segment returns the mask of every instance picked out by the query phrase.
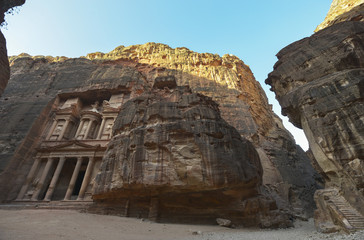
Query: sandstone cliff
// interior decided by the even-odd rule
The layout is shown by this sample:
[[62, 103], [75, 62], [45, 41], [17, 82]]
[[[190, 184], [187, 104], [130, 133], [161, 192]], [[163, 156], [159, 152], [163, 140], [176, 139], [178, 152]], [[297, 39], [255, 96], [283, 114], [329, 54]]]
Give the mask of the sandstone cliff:
[[[10, 74], [9, 63], [7, 54], [6, 43], [5, 37], [3, 35], [1, 31], [0, 32], [0, 97], [3, 92], [7, 84]], [[0, 2], [0, 22], [1, 26], [4, 23], [5, 13], [10, 9], [17, 6], [23, 5], [25, 2], [25, 0], [14, 0], [12, 1], [8, 0], [4, 0]]]
[[178, 86], [189, 85], [193, 93], [200, 93], [211, 98], [218, 103], [221, 116], [226, 122], [236, 128], [239, 134], [252, 142], [258, 153], [263, 170], [262, 182], [267, 196], [274, 196], [279, 208], [291, 211], [298, 215], [312, 211], [314, 205], [312, 198], [313, 193], [317, 187], [315, 180], [316, 174], [303, 150], [296, 145], [291, 135], [284, 128], [280, 120], [273, 112], [262, 89], [247, 66], [235, 56], [227, 55], [221, 57], [217, 55], [196, 53], [185, 48], [173, 49], [164, 44], [146, 43], [148, 44], [125, 47], [119, 47], [107, 54], [99, 53], [90, 54], [85, 58], [70, 59], [64, 58], [18, 56], [11, 58], [12, 75], [9, 85], [1, 99], [0, 122], [5, 127], [1, 129], [1, 166], [4, 171], [0, 177], [2, 183], [7, 179], [15, 179], [16, 183], [13, 187], [3, 186], [7, 201], [14, 198], [30, 167], [35, 149], [42, 137], [41, 132], [47, 127], [46, 122], [51, 116], [52, 108], [59, 98], [76, 95], [85, 96], [102, 95], [114, 91], [122, 90], [127, 100], [138, 96], [152, 89], [156, 77], [171, 76], [175, 79]]
[[359, 5], [364, 4], [364, 0], [334, 0], [331, 5], [328, 13], [325, 19], [315, 30], [315, 32], [316, 32], [339, 22], [350, 21], [364, 21], [362, 7], [359, 7]]
[[[364, 126], [363, 122], [364, 110], [363, 96], [364, 84], [364, 22], [350, 21], [335, 24], [320, 31], [308, 38], [303, 39], [292, 44], [283, 49], [277, 54], [278, 60], [274, 67], [274, 71], [270, 73], [266, 82], [271, 85], [282, 108], [282, 113], [287, 116], [294, 125], [303, 129], [308, 139], [311, 151], [317, 163], [318, 169], [325, 178], [325, 190], [317, 191], [316, 200], [319, 209], [316, 215], [318, 227], [325, 231], [333, 231], [337, 227], [327, 227], [336, 223], [348, 231], [356, 229], [364, 228], [364, 207], [363, 171], [364, 161]], [[360, 11], [364, 10], [364, 5], [360, 5]]]
[[[313, 205], [311, 196], [317, 187], [315, 181], [318, 177], [309, 162], [308, 158], [301, 148], [295, 144], [293, 137], [285, 130], [281, 121], [273, 112], [265, 94], [259, 83], [255, 79], [248, 66], [235, 56], [227, 54], [221, 57], [215, 54], [203, 53], [197, 53], [185, 48], [179, 48], [173, 49], [166, 45], [162, 44], [146, 43], [148, 44], [127, 47], [121, 46], [108, 53], [96, 53], [88, 54], [87, 58], [103, 62], [123, 62], [132, 63], [144, 72], [148, 72], [143, 65], [151, 66], [164, 69], [165, 72], [169, 72], [175, 76], [178, 86], [189, 85], [194, 92], [198, 92], [210, 97], [218, 103], [223, 119], [236, 128], [242, 136], [253, 142], [259, 154], [263, 167], [263, 182], [267, 189], [277, 194], [278, 200], [283, 205], [289, 201], [294, 204], [296, 209], [311, 209]], [[149, 73], [145, 74], [149, 80], [155, 75]]]
[[125, 103], [120, 112], [113, 128], [113, 138], [108, 146], [98, 175], [95, 180], [95, 188], [93, 198], [96, 202], [107, 206], [109, 210], [113, 208], [120, 208], [120, 204], [126, 204], [124, 212], [128, 216], [145, 217], [160, 221], [214, 222], [216, 217], [230, 218], [235, 224], [242, 223], [246, 226], [260, 224], [260, 215], [268, 214], [273, 202], [261, 209], [252, 207], [249, 203], [254, 203], [264, 206], [264, 199], [259, 200], [258, 196], [260, 191], [262, 171], [258, 154], [250, 142], [241, 138], [236, 129], [226, 123], [221, 117], [219, 113], [218, 105], [209, 98], [197, 93], [192, 93], [189, 87], [177, 87], [173, 76], [156, 77], [153, 90], [145, 93]]

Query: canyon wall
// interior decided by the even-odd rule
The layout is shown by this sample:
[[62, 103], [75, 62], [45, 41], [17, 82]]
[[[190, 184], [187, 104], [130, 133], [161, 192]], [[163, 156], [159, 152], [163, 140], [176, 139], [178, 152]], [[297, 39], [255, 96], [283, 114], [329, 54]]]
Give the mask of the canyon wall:
[[[10, 76], [10, 71], [8, 57], [7, 55], [6, 42], [5, 38], [3, 34], [0, 29], [0, 97], [3, 92], [7, 84], [8, 80]], [[25, 0], [14, 0], [12, 1], [8, 0], [4, 0], [0, 2], [0, 25], [4, 24], [5, 18], [5, 13], [10, 9], [14, 7], [23, 5], [25, 2]]]
[[[319, 177], [311, 165], [309, 159], [301, 148], [296, 145], [290, 133], [284, 129], [281, 121], [273, 112], [261, 87], [248, 67], [239, 59], [232, 55], [219, 56], [215, 54], [197, 53], [184, 48], [171, 48], [165, 44], [147, 43], [147, 44], [125, 47], [121, 46], [107, 54], [93, 53], [82, 58], [70, 59], [63, 57], [32, 57], [26, 54], [11, 57], [11, 78], [8, 86], [1, 99], [0, 122], [5, 127], [0, 130], [0, 150], [2, 172], [0, 176], [1, 190], [4, 194], [1, 201], [9, 201], [15, 198], [33, 162], [33, 158], [40, 141], [44, 140], [44, 131], [50, 127], [46, 124], [53, 116], [55, 107], [60, 100], [70, 97], [79, 97], [87, 102], [122, 90], [124, 98], [123, 104], [152, 90], [157, 78], [173, 78], [177, 87], [189, 86], [193, 94], [202, 94], [218, 104], [219, 113], [224, 121], [236, 129], [238, 134], [246, 141], [251, 141], [258, 154], [263, 172], [258, 195], [266, 196], [268, 200], [263, 202], [273, 202], [277, 209], [287, 211], [294, 216], [307, 217], [314, 210], [313, 194], [317, 187], [316, 181]], [[249, 209], [270, 209], [270, 204], [264, 205], [259, 197], [258, 202], [249, 202]], [[228, 146], [223, 152], [228, 150], [240, 152], [245, 156], [244, 147]], [[123, 149], [121, 139], [116, 137], [119, 129], [114, 129], [115, 137], [110, 144], [118, 142], [119, 148]], [[102, 194], [109, 195], [99, 187], [94, 196], [102, 201]], [[265, 221], [265, 226], [274, 223], [273, 218]], [[111, 160], [105, 154], [104, 165]], [[193, 156], [192, 152], [186, 148], [185, 154]], [[15, 183], [11, 186], [4, 184], [10, 180]], [[195, 139], [195, 135], [192, 131], [190, 139]], [[209, 150], [205, 153], [213, 159]], [[200, 146], [196, 139], [194, 146]], [[219, 133], [215, 137], [219, 142]], [[204, 169], [197, 164], [196, 168]], [[149, 146], [153, 150], [154, 143]], [[173, 88], [167, 84], [166, 88]], [[127, 108], [124, 113], [129, 114]], [[267, 215], [264, 219], [270, 219]]]
[[[253, 142], [259, 154], [263, 167], [263, 183], [267, 191], [276, 196], [280, 205], [286, 207], [288, 202], [295, 206], [296, 214], [302, 214], [302, 208], [312, 212], [314, 206], [311, 196], [317, 187], [316, 180], [321, 179], [312, 167], [308, 158], [302, 149], [296, 145], [292, 136], [284, 127], [279, 117], [274, 114], [265, 94], [259, 83], [255, 79], [249, 67], [241, 60], [235, 56], [227, 54], [221, 57], [215, 54], [193, 52], [186, 48], [179, 48], [173, 49], [163, 44], [148, 43], [143, 45], [125, 47], [121, 46], [106, 54], [97, 52], [88, 54], [87, 58], [97, 61], [106, 62], [125, 62], [132, 63], [144, 72], [148, 71], [143, 65], [151, 66], [161, 69], [166, 73], [174, 75], [178, 86], [189, 85], [193, 92], [197, 92], [210, 97], [218, 103], [222, 118], [238, 130], [243, 137]], [[156, 74], [151, 72], [145, 75], [150, 79]]]
[[[318, 209], [315, 217], [318, 228], [323, 231], [334, 231], [341, 228], [347, 231], [364, 228], [364, 187], [363, 183], [364, 169], [364, 126], [363, 122], [364, 114], [364, 105], [363, 101], [364, 93], [364, 24], [361, 17], [344, 22], [340, 22], [321, 30], [309, 37], [296, 42], [282, 49], [277, 55], [278, 61], [274, 66], [274, 71], [270, 73], [266, 82], [272, 86], [271, 90], [275, 92], [276, 96], [282, 107], [282, 113], [288, 116], [291, 122], [296, 126], [303, 129], [308, 139], [310, 148], [316, 162], [317, 169], [325, 177], [325, 189], [317, 191], [315, 197]], [[355, 15], [364, 11], [364, 3], [353, 9]], [[352, 15], [349, 11], [346, 15]]]

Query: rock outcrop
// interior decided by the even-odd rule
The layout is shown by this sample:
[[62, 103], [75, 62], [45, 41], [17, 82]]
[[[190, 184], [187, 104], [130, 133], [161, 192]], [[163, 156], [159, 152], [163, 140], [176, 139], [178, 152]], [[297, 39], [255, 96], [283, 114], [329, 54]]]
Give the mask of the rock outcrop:
[[[179, 48], [173, 49], [163, 44], [148, 43], [143, 45], [125, 47], [121, 46], [106, 54], [97, 52], [88, 54], [87, 58], [103, 62], [133, 64], [144, 72], [148, 71], [144, 66], [152, 66], [175, 76], [178, 86], [189, 85], [193, 92], [197, 92], [210, 97], [218, 103], [222, 118], [238, 130], [243, 137], [253, 142], [259, 154], [263, 167], [263, 183], [276, 197], [281, 206], [287, 208], [287, 203], [293, 204], [296, 210], [306, 209], [308, 213], [312, 211], [314, 207], [312, 195], [317, 187], [315, 179], [320, 178], [312, 167], [309, 159], [300, 147], [296, 145], [292, 136], [284, 127], [280, 119], [274, 114], [263, 90], [254, 77], [248, 66], [235, 56], [227, 54], [221, 57], [215, 54], [193, 52], [185, 48]], [[150, 72], [145, 74], [148, 81], [157, 73]], [[302, 214], [299, 210], [296, 214]]]
[[325, 28], [333, 25], [340, 22], [349, 21], [364, 21], [363, 14], [363, 7], [358, 6], [364, 4], [364, 0], [333, 0], [328, 13], [325, 19], [315, 30], [315, 32], [316, 32]]
[[[161, 221], [205, 221], [213, 223], [217, 217], [224, 217], [232, 220], [236, 223], [242, 222], [245, 226], [259, 224], [259, 216], [263, 211], [252, 207], [247, 203], [258, 196], [261, 183], [262, 171], [259, 157], [253, 145], [248, 141], [242, 138], [235, 128], [229, 125], [221, 118], [217, 104], [209, 98], [197, 93], [192, 93], [189, 87], [177, 87], [173, 76], [157, 77], [153, 89], [125, 103], [122, 108], [115, 122], [113, 130], [113, 137], [108, 146], [95, 182], [93, 199], [96, 203], [107, 204], [108, 211], [113, 207], [120, 207], [120, 204], [126, 204], [124, 212], [129, 216], [151, 218]], [[258, 204], [262, 201], [253, 200]]]
[[[121, 102], [138, 97], [156, 87], [160, 84], [169, 88], [188, 85], [194, 94], [202, 94], [210, 98], [218, 104], [222, 119], [237, 130], [240, 136], [252, 142], [259, 156], [263, 170], [261, 194], [269, 198], [273, 196], [278, 208], [286, 210], [294, 215], [305, 216], [304, 213], [312, 214], [314, 205], [312, 196], [317, 187], [315, 180], [316, 174], [303, 150], [297, 146], [288, 131], [284, 129], [280, 119], [274, 114], [261, 87], [247, 66], [235, 56], [229, 55], [199, 54], [184, 48], [173, 49], [164, 44], [146, 43], [148, 44], [125, 47], [119, 47], [107, 54], [93, 53], [84, 58], [70, 59], [63, 57], [56, 58], [39, 56], [31, 57], [25, 54], [11, 58], [12, 77], [1, 100], [0, 123], [5, 127], [1, 129], [1, 160], [3, 172], [0, 176], [1, 191], [6, 193], [2, 200], [14, 200], [30, 169], [37, 146], [46, 137], [40, 133], [49, 127], [46, 123], [52, 116], [52, 112], [60, 99], [78, 96], [88, 102], [88, 96], [105, 96], [113, 92], [122, 91], [125, 98]], [[267, 227], [274, 217], [266, 215], [260, 222]], [[166, 77], [166, 84], [153, 81], [159, 77]], [[11, 186], [2, 184], [10, 179], [16, 183]], [[257, 207], [265, 204], [250, 203]], [[176, 81], [169, 81], [169, 77]]]
[[[325, 190], [316, 191], [316, 201], [319, 209], [316, 214], [316, 223], [323, 232], [329, 229], [324, 226], [330, 226], [334, 223], [349, 231], [355, 229], [355, 224], [346, 219], [345, 214], [337, 214], [341, 207], [334, 204], [334, 199], [342, 198], [347, 200], [341, 202], [348, 205], [345, 209], [356, 209], [358, 214], [364, 214], [364, 186], [363, 181], [364, 171], [364, 126], [363, 122], [364, 112], [364, 49], [363, 45], [364, 39], [364, 22], [351, 21], [339, 23], [321, 30], [310, 37], [296, 42], [283, 49], [277, 54], [278, 60], [274, 67], [274, 71], [270, 73], [266, 83], [271, 85], [282, 108], [282, 113], [288, 116], [291, 122], [296, 126], [303, 129], [308, 139], [311, 151], [317, 163], [318, 171], [322, 173], [325, 179]], [[332, 211], [334, 205], [337, 209]], [[362, 10], [364, 5], [360, 5]]]
[[[0, 32], [0, 96], [1, 96], [6, 86], [10, 76], [10, 71], [8, 58], [7, 54], [6, 43], [5, 37], [3, 35], [1, 31]], [[4, 0], [0, 2], [0, 24], [1, 26], [4, 22], [5, 14], [10, 9], [17, 6], [23, 5], [25, 2], [25, 0]]]

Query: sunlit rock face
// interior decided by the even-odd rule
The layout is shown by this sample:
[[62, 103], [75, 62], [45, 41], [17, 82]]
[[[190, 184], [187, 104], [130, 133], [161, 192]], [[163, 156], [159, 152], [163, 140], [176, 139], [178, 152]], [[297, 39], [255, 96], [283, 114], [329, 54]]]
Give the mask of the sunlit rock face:
[[[364, 91], [364, 22], [350, 21], [335, 24], [320, 31], [308, 38], [303, 39], [290, 45], [283, 49], [277, 54], [278, 60], [266, 81], [270, 85], [282, 107], [282, 112], [287, 115], [293, 124], [303, 129], [308, 139], [311, 151], [317, 163], [317, 167], [326, 180], [325, 189], [316, 193], [316, 201], [319, 209], [316, 215], [317, 225], [323, 231], [338, 230], [327, 226], [340, 223], [343, 228], [348, 230], [364, 228], [364, 218], [360, 215], [364, 214], [364, 187], [363, 182], [364, 170], [364, 135], [364, 105], [363, 101]], [[339, 208], [347, 205], [347, 211]], [[345, 225], [347, 219], [349, 225]], [[363, 10], [364, 5], [360, 5]]]
[[325, 19], [315, 30], [315, 32], [316, 32], [325, 28], [333, 25], [340, 22], [349, 21], [364, 21], [364, 15], [363, 6], [358, 6], [364, 4], [364, 0], [333, 0], [333, 1], [330, 8], [328, 13]]
[[[1, 31], [0, 32], [0, 96], [1, 96], [6, 86], [10, 76], [9, 62], [8, 59], [6, 45], [6, 41]], [[4, 0], [0, 2], [0, 22], [1, 26], [4, 23], [5, 13], [10, 9], [14, 7], [19, 6], [25, 3], [25, 0]]]

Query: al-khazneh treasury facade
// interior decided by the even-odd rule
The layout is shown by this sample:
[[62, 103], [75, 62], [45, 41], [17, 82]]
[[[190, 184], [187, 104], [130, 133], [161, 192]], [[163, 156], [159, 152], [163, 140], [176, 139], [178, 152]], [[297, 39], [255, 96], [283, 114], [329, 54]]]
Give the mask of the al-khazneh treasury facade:
[[110, 97], [103, 97], [88, 99], [77, 97], [71, 97], [64, 99], [60, 99], [57, 109], [54, 111], [52, 120], [48, 122], [42, 137], [44, 139], [40, 143], [32, 166], [17, 196], [17, 201], [59, 201], [63, 200], [86, 201], [91, 199], [93, 180], [97, 173], [104, 153], [112, 135], [112, 128], [121, 106], [124, 100], [123, 94], [115, 94]]

